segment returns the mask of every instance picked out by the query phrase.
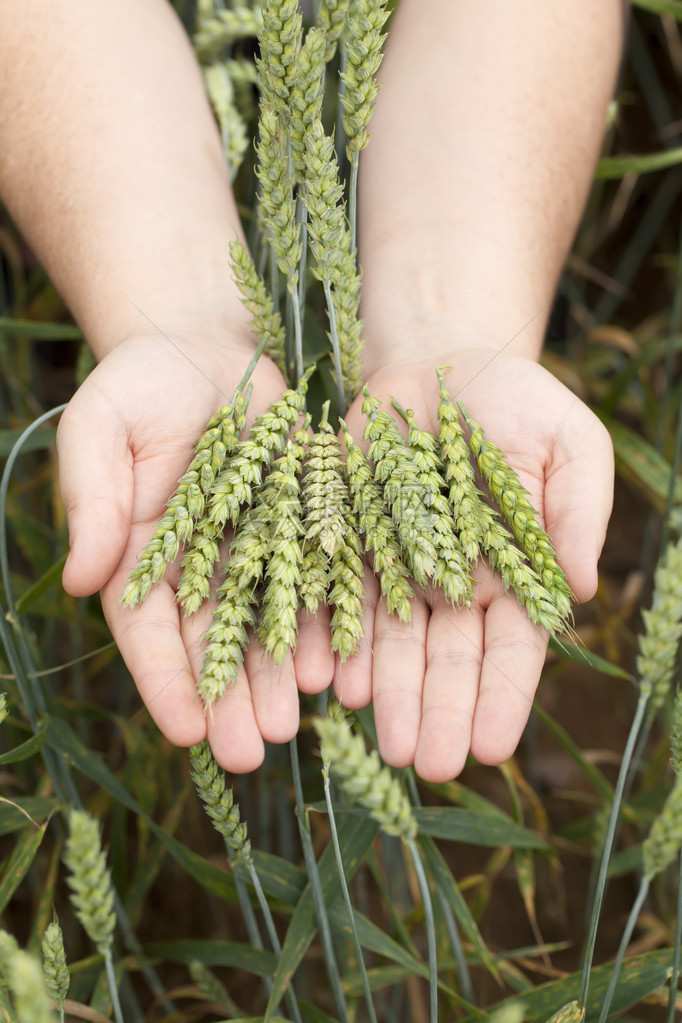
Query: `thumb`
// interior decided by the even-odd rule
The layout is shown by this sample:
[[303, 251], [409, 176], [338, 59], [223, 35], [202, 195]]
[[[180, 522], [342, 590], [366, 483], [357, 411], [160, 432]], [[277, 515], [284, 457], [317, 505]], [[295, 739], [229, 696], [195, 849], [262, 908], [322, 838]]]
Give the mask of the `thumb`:
[[133, 491], [132, 455], [129, 447], [127, 430], [113, 408], [97, 394], [98, 401], [90, 400], [87, 383], [74, 397], [61, 418], [57, 436], [60, 490], [67, 517], [70, 550], [63, 574], [63, 586], [72, 596], [84, 596], [96, 592], [108, 581], [119, 563], [130, 531]]
[[613, 502], [614, 460], [612, 443], [608, 432], [596, 418], [585, 409], [590, 418], [585, 431], [576, 431], [572, 455], [548, 479], [545, 492], [545, 506], [546, 528], [553, 541], [559, 562], [578, 601], [583, 602], [593, 597], [597, 587], [597, 564], [603, 545]]

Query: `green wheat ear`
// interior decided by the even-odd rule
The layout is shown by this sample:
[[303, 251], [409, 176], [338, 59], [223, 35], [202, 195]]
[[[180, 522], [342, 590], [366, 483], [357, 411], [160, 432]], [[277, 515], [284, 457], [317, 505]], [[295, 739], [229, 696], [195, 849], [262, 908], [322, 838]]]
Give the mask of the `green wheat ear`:
[[285, 332], [279, 311], [275, 309], [273, 301], [262, 278], [258, 273], [246, 248], [240, 240], [234, 240], [229, 247], [234, 278], [242, 297], [242, 302], [252, 317], [249, 325], [258, 339], [268, 338], [265, 354], [274, 361], [282, 374], [286, 375], [285, 340]]
[[296, 388], [287, 390], [262, 413], [257, 416], [248, 438], [240, 442], [231, 458], [215, 481], [208, 507], [208, 522], [218, 535], [228, 521], [236, 526], [243, 505], [251, 505], [253, 485], [261, 482], [264, 469], [269, 468], [275, 457], [283, 451], [289, 431], [298, 421], [304, 409], [308, 380], [312, 372], [312, 367], [301, 379]]
[[469, 457], [469, 450], [460, 421], [459, 413], [447, 389], [442, 368], [438, 368], [436, 372], [439, 383], [439, 404], [438, 409], [440, 454], [443, 464], [443, 475], [449, 491], [449, 498], [459, 539], [463, 550], [469, 561], [475, 564], [481, 554], [483, 542], [492, 514], [491, 510], [486, 506], [477, 487], [474, 469]]
[[462, 604], [470, 607], [473, 600], [473, 587], [469, 572], [467, 560], [456, 532], [456, 525], [449, 501], [445, 495], [446, 488], [443, 473], [443, 463], [439, 454], [438, 438], [429, 432], [418, 427], [412, 410], [407, 410], [406, 419], [409, 428], [408, 443], [425, 496], [425, 505], [428, 510], [434, 526], [434, 543], [437, 554], [437, 560], [432, 581], [441, 588], [447, 600], [455, 607]]
[[[303, 495], [305, 510], [304, 528], [308, 547], [309, 577], [306, 581], [306, 594], [311, 595], [310, 575], [321, 583], [321, 570], [324, 563], [324, 575], [332, 585], [326, 601], [334, 607], [331, 623], [331, 650], [338, 651], [342, 661], [358, 652], [363, 633], [364, 572], [361, 559], [362, 549], [345, 479], [339, 441], [327, 419], [329, 407], [329, 401], [323, 406], [323, 419], [311, 442], [306, 460], [306, 472], [303, 484]], [[314, 550], [320, 551], [324, 559], [315, 557]], [[318, 594], [319, 586], [312, 591], [315, 598]]]
[[41, 945], [43, 962], [43, 969], [47, 991], [62, 1011], [67, 996], [70, 983], [70, 975], [66, 960], [62, 930], [56, 918], [46, 928]]
[[345, 423], [341, 420], [346, 450], [346, 472], [350, 494], [360, 533], [364, 538], [365, 552], [373, 552], [373, 569], [379, 578], [381, 591], [390, 614], [396, 614], [404, 623], [412, 620], [411, 604], [414, 593], [409, 581], [409, 572], [403, 561], [393, 520], [385, 512], [381, 488], [374, 480], [374, 470], [366, 455], [355, 443]]
[[299, 55], [295, 79], [292, 90], [290, 111], [291, 121], [291, 154], [292, 168], [297, 182], [302, 183], [305, 176], [305, 162], [304, 158], [305, 138], [315, 120], [321, 119], [324, 84], [326, 36], [321, 28], [312, 28], [307, 33]]
[[193, 39], [195, 50], [200, 61], [210, 59], [226, 47], [241, 39], [257, 36], [262, 29], [263, 20], [260, 5], [248, 6], [244, 4], [238, 4], [230, 8], [218, 11], [200, 12], [199, 24]]
[[216, 831], [220, 834], [236, 855], [243, 858], [245, 862], [251, 861], [251, 846], [247, 836], [247, 825], [241, 821], [238, 804], [235, 803], [232, 789], [226, 787], [224, 772], [220, 769], [212, 755], [209, 743], [205, 740], [189, 749], [192, 780]]
[[556, 559], [556, 555], [549, 537], [538, 521], [537, 513], [529, 501], [527, 492], [514, 469], [509, 464], [503, 452], [495, 445], [485, 438], [482, 427], [470, 417], [463, 404], [459, 402], [460, 409], [470, 431], [469, 447], [492, 497], [512, 530], [515, 538], [541, 582], [551, 595], [561, 618], [568, 622], [571, 618], [572, 594], [566, 578]]
[[585, 1006], [579, 1004], [577, 999], [568, 1003], [554, 1013], [547, 1021], [547, 1023], [581, 1023], [585, 1016]]
[[263, 95], [268, 105], [277, 110], [287, 121], [289, 116], [290, 98], [295, 80], [297, 63], [302, 41], [302, 19], [298, 0], [267, 0], [263, 7], [263, 23], [258, 35], [260, 55], [256, 60]]
[[662, 810], [654, 821], [649, 834], [642, 847], [643, 875], [647, 881], [660, 873], [677, 858], [682, 844], [682, 776], [677, 775], [673, 789], [669, 794]]
[[216, 62], [203, 69], [204, 80], [209, 98], [220, 127], [223, 149], [226, 155], [231, 180], [234, 180], [243, 160], [249, 145], [249, 137], [246, 125], [236, 104], [234, 85], [227, 65], [222, 62]]
[[671, 763], [673, 769], [676, 775], [682, 775], [682, 690], [679, 690], [675, 698], [670, 731]]
[[236, 1008], [223, 984], [201, 960], [195, 959], [188, 964], [190, 976], [200, 992], [206, 1000], [217, 1006], [229, 1007], [233, 1015], [237, 1015]]
[[341, 473], [341, 458], [339, 441], [328, 422], [329, 402], [323, 406], [323, 418], [316, 433], [312, 437], [305, 457], [305, 472], [302, 484], [305, 538], [313, 547], [318, 547], [330, 558], [343, 544], [346, 516], [349, 509], [346, 485]]
[[343, 31], [346, 22], [350, 0], [320, 0], [317, 17], [317, 25], [324, 31], [326, 40], [325, 62], [329, 62], [333, 57], [340, 37]]
[[264, 220], [267, 239], [272, 247], [280, 270], [286, 276], [290, 290], [297, 286], [302, 247], [300, 225], [296, 220], [295, 202], [293, 196], [293, 180], [289, 167], [289, 146], [284, 115], [262, 100], [259, 122], [259, 141], [256, 147], [257, 161], [256, 173], [260, 184], [259, 201], [265, 215]]
[[402, 557], [416, 583], [420, 586], [427, 586], [433, 577], [438, 559], [435, 543], [434, 525], [425, 508], [426, 494], [411, 452], [394, 419], [386, 411], [378, 411], [380, 403], [364, 387], [363, 412], [367, 418], [364, 436], [370, 443], [368, 457], [375, 462], [375, 480], [383, 489], [383, 495], [393, 519], [400, 545]]
[[649, 696], [648, 714], [652, 716], [659, 710], [665, 701], [674, 677], [677, 652], [682, 636], [682, 539], [669, 543], [655, 570], [653, 584], [653, 595], [651, 608], [642, 612], [646, 631], [639, 638], [639, 652], [636, 663], [642, 693]]
[[263, 498], [269, 510], [269, 535], [265, 581], [258, 635], [266, 650], [277, 664], [282, 664], [289, 652], [295, 650], [298, 628], [297, 615], [299, 602], [298, 591], [301, 581], [303, 527], [299, 477], [307, 438], [305, 430], [300, 430], [288, 441], [285, 452], [275, 463], [266, 481], [263, 491]]
[[71, 899], [81, 924], [101, 955], [105, 955], [112, 947], [116, 918], [114, 910], [114, 894], [104, 852], [101, 847], [99, 828], [97, 821], [85, 811], [71, 810], [68, 819], [69, 834], [64, 854], [64, 860], [71, 873], [67, 881], [72, 891]]
[[378, 754], [374, 749], [368, 753], [363, 738], [353, 733], [347, 719], [336, 714], [332, 717], [314, 719], [313, 724], [321, 740], [321, 753], [323, 761], [331, 765], [332, 774], [351, 798], [365, 808], [386, 833], [398, 836], [408, 843], [416, 838], [418, 828], [410, 803], [401, 786], [388, 767], [382, 766]]
[[53, 1023], [54, 1019], [40, 962], [26, 951], [20, 949], [14, 937], [5, 931], [0, 931], [0, 974], [11, 991], [16, 1015], [10, 1016], [4, 1014], [4, 1018], [14, 1020], [18, 1023]]
[[305, 137], [304, 159], [305, 165], [305, 183], [302, 195], [309, 217], [308, 229], [311, 248], [317, 264], [313, 272], [318, 280], [330, 282], [333, 278], [336, 266], [343, 256], [342, 244], [346, 228], [345, 209], [343, 198], [343, 187], [339, 180], [339, 169], [333, 141], [325, 132], [320, 121], [316, 120], [311, 125]]
[[382, 58], [382, 46], [385, 36], [382, 32], [388, 13], [384, 0], [356, 0], [349, 22], [349, 39], [347, 44], [345, 69], [340, 76], [346, 87], [341, 97], [343, 109], [343, 124], [347, 137], [347, 152], [350, 161], [356, 158], [359, 151], [366, 147], [369, 137], [367, 130], [379, 88], [376, 78]]

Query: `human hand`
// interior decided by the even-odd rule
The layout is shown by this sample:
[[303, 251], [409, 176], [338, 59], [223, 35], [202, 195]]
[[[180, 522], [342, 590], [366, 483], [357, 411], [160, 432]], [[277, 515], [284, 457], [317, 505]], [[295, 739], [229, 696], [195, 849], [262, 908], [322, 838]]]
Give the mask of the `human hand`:
[[[211, 621], [208, 604], [192, 617], [184, 617], [175, 597], [179, 574], [177, 563], [171, 566], [160, 584], [154, 586], [143, 603], [132, 611], [119, 601], [138, 554], [149, 539], [193, 453], [194, 445], [215, 410], [229, 401], [254, 351], [249, 339], [240, 335], [220, 345], [185, 334], [164, 336], [159, 333], [127, 339], [104, 358], [75, 395], [60, 422], [58, 437], [61, 491], [68, 518], [70, 552], [64, 572], [64, 588], [78, 597], [101, 590], [103, 609], [114, 638], [154, 721], [170, 741], [186, 747], [208, 737], [216, 759], [226, 769], [237, 772], [255, 769], [263, 759], [263, 741], [285, 742], [296, 733], [300, 716], [292, 657], [275, 670], [258, 645], [251, 643], [236, 682], [206, 715], [195, 689], [202, 663], [202, 636]], [[262, 356], [252, 376], [253, 393], [248, 412], [249, 422], [281, 394], [286, 384], [270, 360]], [[318, 646], [314, 639], [303, 644], [310, 648], [313, 664]], [[334, 662], [327, 651], [329, 680]]]
[[[436, 589], [419, 595], [413, 604], [411, 626], [388, 614], [376, 580], [368, 575], [365, 638], [359, 654], [336, 667], [334, 686], [338, 699], [352, 709], [373, 702], [380, 754], [391, 766], [414, 765], [419, 776], [434, 782], [449, 780], [462, 770], [469, 750], [482, 763], [500, 764], [514, 752], [527, 720], [545, 656], [547, 636], [532, 624], [512, 593], [506, 593], [498, 577], [482, 562], [476, 567], [473, 607], [454, 609]], [[501, 447], [520, 477], [552, 541], [577, 601], [587, 601], [596, 591], [597, 567], [612, 503], [613, 455], [608, 433], [586, 406], [543, 368], [530, 359], [476, 350], [463, 350], [451, 355], [445, 379], [451, 395], [462, 400], [472, 417], [482, 425], [487, 439]], [[390, 394], [406, 409], [413, 409], [418, 425], [437, 433], [438, 384], [432, 361], [411, 363], [375, 371], [368, 380], [369, 392], [390, 407]], [[345, 417], [353, 436], [359, 440], [365, 427], [359, 398]]]

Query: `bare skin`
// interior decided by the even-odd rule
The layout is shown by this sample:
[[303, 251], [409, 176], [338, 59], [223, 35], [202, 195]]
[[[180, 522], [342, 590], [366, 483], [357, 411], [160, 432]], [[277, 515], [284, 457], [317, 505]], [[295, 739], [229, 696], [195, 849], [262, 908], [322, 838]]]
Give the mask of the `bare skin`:
[[[123, 585], [211, 413], [230, 396], [255, 346], [227, 266], [228, 243], [241, 232], [216, 133], [189, 45], [166, 0], [95, 0], [87, 5], [64, 0], [46, 26], [39, 0], [0, 1], [0, 185], [5, 201], [86, 333], [100, 364], [72, 401], [59, 426], [60, 484], [69, 522], [70, 552], [63, 583], [75, 596], [101, 591], [106, 618], [151, 715], [171, 741], [186, 746], [208, 735], [218, 762], [233, 772], [257, 768], [266, 742], [287, 742], [298, 730], [298, 691], [319, 692], [333, 680], [339, 697], [352, 708], [374, 701], [380, 751], [394, 765], [414, 764], [421, 776], [438, 782], [459, 773], [469, 750], [484, 763], [499, 763], [512, 753], [526, 722], [547, 643], [483, 568], [473, 610], [457, 612], [430, 594], [417, 601], [412, 629], [386, 616], [369, 571], [365, 645], [357, 657], [339, 666], [328, 650], [328, 616], [302, 619], [296, 656], [275, 672], [254, 643], [236, 685], [206, 719], [194, 693], [206, 614], [184, 621], [174, 600], [173, 574], [133, 613], [117, 604]], [[425, 426], [433, 426], [438, 402], [434, 366], [450, 365], [449, 384], [517, 468], [543, 516], [577, 599], [590, 598], [611, 505], [613, 469], [609, 438], [593, 414], [536, 363], [552, 297], [587, 194], [619, 58], [622, 13], [616, 0], [548, 4], [403, 0], [391, 29], [370, 146], [361, 158], [360, 237], [366, 346], [365, 375], [373, 394], [395, 396]], [[255, 373], [251, 418], [281, 392], [284, 383], [273, 365], [262, 359]], [[347, 417], [356, 437], [362, 433], [358, 406]]]

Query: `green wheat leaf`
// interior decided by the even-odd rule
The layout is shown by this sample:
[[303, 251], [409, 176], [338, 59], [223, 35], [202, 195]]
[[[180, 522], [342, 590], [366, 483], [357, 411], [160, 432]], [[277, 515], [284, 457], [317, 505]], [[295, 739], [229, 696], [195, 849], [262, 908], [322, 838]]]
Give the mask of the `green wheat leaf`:
[[44, 744], [46, 735], [46, 727], [43, 725], [33, 736], [18, 746], [0, 756], [0, 765], [5, 765], [24, 761], [39, 753]]
[[546, 849], [550, 848], [547, 842], [539, 836], [512, 819], [501, 814], [486, 814], [468, 810], [448, 807], [427, 807], [414, 809], [420, 832], [437, 838], [491, 847], [500, 846], [511, 846], [525, 848]]
[[4, 912], [12, 897], [31, 867], [45, 834], [46, 824], [39, 828], [29, 831], [20, 836], [6, 864], [0, 884], [0, 914]]

